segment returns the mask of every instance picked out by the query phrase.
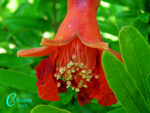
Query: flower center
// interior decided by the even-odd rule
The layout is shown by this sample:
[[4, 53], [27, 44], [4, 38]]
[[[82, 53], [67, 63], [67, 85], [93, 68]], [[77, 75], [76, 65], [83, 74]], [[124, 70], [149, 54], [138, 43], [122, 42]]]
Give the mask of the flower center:
[[[80, 90], [80, 88], [87, 88], [89, 84], [91, 79], [93, 78], [98, 79], [99, 77], [99, 75], [97, 75], [98, 71], [96, 68], [97, 62], [97, 57], [98, 53], [96, 49], [87, 47], [88, 46], [83, 45], [81, 41], [77, 38], [72, 41], [72, 42], [68, 44], [63, 47], [60, 48], [60, 50], [58, 50], [58, 57], [57, 62], [59, 62], [59, 64], [57, 68], [56, 66], [56, 71], [54, 75], [55, 76], [57, 80], [61, 79], [66, 82], [66, 88], [71, 87], [72, 87], [72, 90], [74, 90], [77, 92], [81, 91]], [[59, 81], [57, 84], [58, 87], [61, 87], [61, 83]]]
[[[58, 69], [58, 66], [56, 70], [57, 72], [53, 75], [58, 79], [56, 80], [61, 79], [65, 80], [67, 85], [66, 88], [71, 87], [72, 87], [72, 90], [76, 89], [74, 90], [77, 92], [79, 92], [81, 87], [87, 88], [88, 84], [90, 81], [92, 77], [90, 68], [89, 70], [85, 70], [86, 65], [83, 63], [77, 63], [75, 62], [76, 56], [74, 55], [73, 54], [72, 59], [68, 64], [67, 63], [65, 67], [62, 67]], [[58, 88], [59, 86], [60, 88], [61, 84], [59, 81], [57, 84]], [[94, 77], [97, 79], [100, 77], [97, 75]]]

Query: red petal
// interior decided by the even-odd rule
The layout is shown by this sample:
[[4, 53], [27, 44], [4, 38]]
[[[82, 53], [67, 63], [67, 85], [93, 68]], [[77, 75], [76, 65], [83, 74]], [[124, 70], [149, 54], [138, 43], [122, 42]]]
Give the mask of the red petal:
[[76, 39], [73, 38], [79, 38], [82, 43], [87, 46], [92, 48], [96, 48], [102, 50], [108, 50], [108, 44], [104, 42], [97, 41], [96, 43], [89, 43], [82, 40], [82, 39], [76, 31], [75, 37], [74, 35], [70, 40], [65, 41], [61, 41], [53, 39], [53, 40], [45, 38], [42, 39], [41, 44], [45, 46], [62, 46], [67, 44], [71, 41]]
[[28, 57], [36, 57], [49, 55], [52, 51], [56, 49], [56, 46], [55, 48], [53, 47], [40, 47], [36, 48], [24, 50], [21, 50], [17, 52], [17, 56]]
[[90, 103], [92, 98], [90, 98], [91, 91], [89, 90], [91, 89], [86, 88], [82, 88], [81, 87], [80, 92], [77, 93], [77, 98], [80, 105], [82, 106], [87, 103]]
[[42, 98], [44, 100], [54, 101], [58, 101], [59, 99], [58, 92], [57, 83], [54, 78], [53, 76], [54, 72], [55, 64], [54, 58], [53, 60], [54, 55], [51, 55], [51, 56], [41, 61], [37, 67], [35, 69], [37, 73], [36, 73], [38, 80], [36, 84], [38, 88], [38, 92], [41, 99]]
[[113, 92], [110, 88], [108, 84], [103, 70], [101, 66], [100, 68], [100, 72], [101, 71], [99, 79], [99, 83], [100, 91], [101, 91], [99, 95], [98, 102], [98, 103], [103, 105], [104, 106], [109, 106], [113, 104], [116, 104], [117, 102], [117, 100]]
[[58, 81], [61, 85], [62, 86], [58, 88], [60, 94], [61, 93], [65, 93], [65, 91], [67, 91], [66, 85], [67, 86], [65, 81], [64, 81], [60, 79]]

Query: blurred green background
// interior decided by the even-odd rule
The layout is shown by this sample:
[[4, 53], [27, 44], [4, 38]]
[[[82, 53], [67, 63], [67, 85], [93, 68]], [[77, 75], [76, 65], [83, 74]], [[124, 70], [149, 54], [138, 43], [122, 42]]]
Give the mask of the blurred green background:
[[[64, 94], [60, 94], [60, 101], [56, 102], [45, 101], [39, 98], [36, 89], [35, 82], [37, 81], [34, 69], [42, 59], [46, 57], [28, 58], [17, 57], [17, 51], [23, 49], [27, 49], [36, 47], [40, 47], [40, 42], [43, 37], [52, 39], [55, 35], [58, 29], [66, 14], [67, 8], [66, 0], [0, 0], [0, 102], [0, 113], [28, 113], [37, 105], [41, 104], [55, 106], [60, 108], [65, 109], [74, 113], [106, 113], [112, 110], [117, 108], [121, 108], [120, 104], [118, 103], [115, 105], [104, 107], [98, 104], [96, 100], [92, 100], [92, 102], [82, 107], [78, 104], [76, 97], [76, 92], [71, 91], [70, 89]], [[118, 39], [118, 34], [121, 28], [126, 25], [131, 25], [137, 28], [149, 44], [150, 42], [150, 0], [102, 0], [98, 10], [97, 15], [97, 19], [102, 37], [104, 41], [109, 43], [110, 48], [116, 51], [120, 52], [119, 48]], [[18, 98], [27, 99], [32, 99], [32, 103], [27, 103], [27, 108], [18, 108], [19, 104], [17, 102], [14, 106], [10, 107], [6, 105], [6, 99], [10, 93], [16, 93]], [[2, 70], [6, 68], [6, 71]]]

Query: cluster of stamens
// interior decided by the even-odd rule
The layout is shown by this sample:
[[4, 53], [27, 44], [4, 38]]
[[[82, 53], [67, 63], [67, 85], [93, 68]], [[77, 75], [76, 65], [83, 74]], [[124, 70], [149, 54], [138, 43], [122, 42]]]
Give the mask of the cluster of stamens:
[[[86, 69], [86, 65], [83, 63], [77, 63], [76, 60], [76, 56], [74, 55], [73, 54], [72, 59], [68, 64], [67, 62], [66, 66], [59, 68], [57, 66], [56, 71], [57, 72], [53, 75], [58, 79], [56, 80], [61, 79], [65, 81], [66, 81], [66, 88], [71, 87], [72, 87], [72, 90], [76, 90], [74, 91], [79, 92], [82, 87], [86, 88], [88, 87], [87, 84], [89, 83], [93, 76], [91, 75], [91, 71], [90, 69], [88, 70]], [[58, 88], [59, 86], [60, 88], [61, 84], [59, 81], [57, 84]], [[100, 77], [97, 75], [94, 76], [97, 79]], [[76, 80], [78, 77], [79, 82], [77, 84]]]

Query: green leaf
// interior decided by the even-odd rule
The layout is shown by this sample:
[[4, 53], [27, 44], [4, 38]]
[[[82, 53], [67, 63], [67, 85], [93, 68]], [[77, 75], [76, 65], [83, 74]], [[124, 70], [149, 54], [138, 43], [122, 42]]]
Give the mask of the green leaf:
[[114, 91], [115, 95], [119, 101], [120, 102], [127, 113], [148, 113], [150, 112], [146, 103], [143, 97], [137, 88], [134, 82], [129, 74], [126, 70], [124, 66], [115, 56], [110, 53], [105, 51], [102, 56], [102, 63], [106, 77], [108, 81], [110, 88]]
[[31, 112], [32, 113], [72, 113], [70, 112], [56, 107], [45, 105], [38, 105], [32, 109]]
[[114, 4], [124, 5], [123, 2], [122, 2], [119, 0], [101, 0], [103, 1]]
[[29, 76], [23, 73], [18, 72], [10, 70], [0, 69], [0, 83], [6, 85], [16, 88], [29, 91], [32, 92], [36, 92], [37, 94], [37, 88], [35, 84], [36, 84], [37, 79], [34, 77]]
[[132, 77], [138, 88], [140, 92], [143, 96], [146, 102], [148, 103], [148, 96], [146, 84], [146, 79], [147, 75], [150, 71], [150, 48], [148, 44], [144, 39], [142, 36], [134, 27], [130, 26], [126, 26], [120, 31], [119, 36], [119, 41], [122, 57], [126, 67], [128, 71]]
[[33, 63], [33, 60], [28, 58], [16, 57], [18, 56], [5, 54], [0, 54], [1, 61], [0, 62], [0, 66], [15, 69], [13, 68], [23, 67], [29, 65]]
[[106, 113], [126, 113], [124, 109], [123, 108], [120, 108], [113, 110]]
[[137, 0], [121, 0], [124, 4], [130, 7], [130, 8], [136, 10], [134, 9], [138, 9], [138, 5]]
[[15, 27], [16, 24], [19, 25], [30, 28], [38, 29], [47, 30], [50, 28], [49, 23], [49, 22], [44, 20], [44, 19], [32, 17], [22, 16], [14, 16], [10, 18], [6, 18], [4, 21], [6, 25], [11, 25], [12, 23]]
[[68, 104], [71, 100], [73, 96], [73, 93], [71, 89], [68, 89], [65, 93], [62, 99], [63, 100], [61, 100], [64, 105]]
[[136, 0], [137, 3], [139, 7], [139, 10], [145, 10], [147, 0]]
[[116, 36], [118, 35], [118, 31], [116, 27], [116, 26], [111, 23], [110, 23], [103, 21], [98, 21], [98, 25], [99, 25], [101, 31], [109, 33], [113, 35], [117, 35]]
[[143, 35], [143, 34], [147, 34], [148, 33], [149, 25], [148, 24], [143, 22], [139, 20], [136, 20], [133, 24], [134, 27], [138, 29], [139, 32]]
[[148, 12], [144, 12], [146, 13], [139, 13], [138, 15], [139, 19], [143, 22], [148, 23], [149, 19], [149, 17], [150, 17]]
[[121, 28], [127, 25], [128, 24], [122, 21], [117, 21], [117, 27], [120, 32]]
[[121, 19], [134, 18], [138, 17], [137, 16], [137, 12], [135, 11], [124, 11], [120, 12], [116, 14], [116, 18]]

